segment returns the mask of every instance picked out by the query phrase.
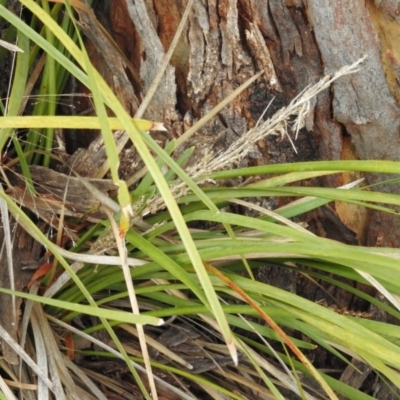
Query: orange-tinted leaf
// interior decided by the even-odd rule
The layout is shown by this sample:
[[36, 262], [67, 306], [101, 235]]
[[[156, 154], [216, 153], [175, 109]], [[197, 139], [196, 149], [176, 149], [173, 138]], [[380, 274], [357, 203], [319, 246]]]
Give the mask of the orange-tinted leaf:
[[65, 336], [64, 335], [64, 339], [66, 350], [66, 354], [69, 359], [73, 360], [75, 355], [74, 350], [75, 350], [73, 337], [71, 332], [67, 332]]
[[44, 276], [52, 269], [53, 265], [52, 263], [44, 263], [36, 270], [27, 286], [29, 290], [34, 281]]

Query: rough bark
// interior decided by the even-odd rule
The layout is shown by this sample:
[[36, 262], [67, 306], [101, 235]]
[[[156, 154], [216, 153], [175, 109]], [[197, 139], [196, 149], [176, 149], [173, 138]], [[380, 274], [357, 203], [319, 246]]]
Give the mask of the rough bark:
[[[398, 136], [400, 117], [398, 79], [400, 54], [397, 46], [399, 29], [398, 1], [340, 1], [324, 3], [315, 0], [282, 2], [277, 0], [263, 1], [252, 0], [202, 1], [196, 0], [188, 23], [159, 91], [146, 116], [164, 121], [176, 137], [259, 69], [263, 69], [267, 72], [253, 87], [240, 96], [198, 134], [213, 143], [216, 150], [227, 146], [239, 135], [254, 124], [273, 95], [275, 100], [267, 116], [288, 102], [306, 86], [317, 81], [325, 73], [334, 71], [367, 55], [361, 71], [336, 82], [331, 89], [317, 98], [302, 136], [297, 144], [299, 155], [295, 154], [284, 141], [268, 138], [250, 153], [246, 162], [251, 164], [292, 161], [303, 159], [379, 159], [398, 160]], [[186, 3], [182, 1], [144, 2], [113, 0], [111, 9], [123, 9], [128, 5], [134, 47], [136, 52], [130, 50], [131, 60], [139, 69], [142, 82], [142, 94], [146, 92], [177, 27]], [[351, 207], [338, 206], [336, 211], [343, 222], [356, 233], [363, 243], [371, 245], [399, 245], [400, 234], [392, 228], [398, 223], [394, 216], [371, 213], [369, 223], [365, 214]], [[326, 178], [326, 184], [338, 186], [357, 176], [349, 174]], [[125, 48], [129, 48], [129, 42], [119, 34], [115, 40]], [[384, 176], [366, 176], [370, 184], [384, 180]], [[110, 26], [124, 26], [130, 23], [118, 17]], [[392, 185], [389, 190], [398, 192], [400, 187]], [[383, 232], [391, 232], [390, 238]], [[123, 14], [114, 11], [114, 16]]]

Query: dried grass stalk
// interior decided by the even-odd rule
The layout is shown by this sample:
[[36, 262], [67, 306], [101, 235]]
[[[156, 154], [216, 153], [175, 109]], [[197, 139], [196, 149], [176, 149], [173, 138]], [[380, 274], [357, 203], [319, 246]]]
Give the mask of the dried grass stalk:
[[[271, 135], [279, 135], [283, 138], [286, 134], [296, 151], [288, 130], [294, 133], [294, 138], [297, 139], [299, 131], [305, 126], [307, 116], [311, 109], [311, 102], [313, 98], [326, 89], [335, 81], [339, 78], [359, 71], [359, 65], [365, 60], [366, 55], [351, 65], [342, 67], [340, 70], [333, 74], [329, 74], [322, 78], [318, 83], [308, 86], [285, 107], [281, 109], [272, 116], [262, 123], [258, 122], [256, 126], [242, 135], [223, 152], [216, 154], [211, 151], [199, 160], [199, 162], [186, 171], [189, 176], [201, 183], [207, 180], [206, 176], [211, 173], [239, 163], [259, 140]], [[148, 202], [147, 210], [141, 215], [148, 213], [155, 213], [164, 207], [163, 199], [159, 196]], [[189, 192], [186, 184], [182, 182], [170, 189], [177, 199]]]

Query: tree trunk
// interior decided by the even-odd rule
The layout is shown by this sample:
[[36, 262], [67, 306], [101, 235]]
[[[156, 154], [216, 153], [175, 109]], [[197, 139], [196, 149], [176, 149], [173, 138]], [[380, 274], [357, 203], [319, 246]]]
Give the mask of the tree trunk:
[[[164, 121], [173, 137], [179, 137], [184, 131], [259, 70], [266, 71], [261, 78], [226, 107], [194, 137], [191, 143], [196, 144], [199, 158], [204, 145], [217, 149], [225, 148], [244, 132], [255, 124], [269, 102], [274, 99], [266, 114], [266, 118], [285, 105], [305, 87], [318, 81], [325, 73], [332, 72], [361, 58], [367, 56], [358, 73], [340, 79], [314, 101], [307, 124], [296, 143], [297, 155], [287, 138], [268, 137], [250, 151], [245, 163], [249, 165], [306, 160], [375, 159], [397, 160], [399, 156], [400, 95], [397, 75], [400, 71], [400, 51], [397, 45], [400, 30], [398, 17], [400, 6], [397, 1], [346, 1], [324, 2], [323, 7], [318, 0], [269, 1], [251, 0], [195, 0], [186, 26], [159, 88], [145, 114], [146, 118]], [[109, 28], [114, 39], [140, 75], [141, 83], [132, 80], [132, 87], [139, 99], [147, 92], [163, 57], [171, 42], [186, 6], [186, 1], [166, 0], [159, 2], [123, 0], [109, 0], [97, 14], [103, 25]], [[336, 211], [342, 222], [356, 234], [364, 245], [399, 246], [400, 238], [395, 216], [372, 212], [369, 216], [350, 206], [337, 205]], [[325, 179], [325, 184], [339, 186], [358, 176], [353, 174], [343, 174]], [[368, 183], [378, 183], [385, 176], [367, 176]], [[391, 185], [390, 190], [398, 193], [399, 185]]]

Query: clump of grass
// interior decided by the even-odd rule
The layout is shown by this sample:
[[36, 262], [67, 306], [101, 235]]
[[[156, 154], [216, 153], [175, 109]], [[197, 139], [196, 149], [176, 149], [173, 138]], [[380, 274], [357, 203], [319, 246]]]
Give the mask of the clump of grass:
[[[49, 31], [40, 35], [0, 5], [1, 15], [17, 28], [22, 49], [29, 55], [31, 41], [54, 59], [49, 65], [48, 80], [53, 83], [62, 66], [91, 90], [98, 118], [91, 127], [101, 127], [112, 178], [118, 189], [117, 200], [110, 199], [83, 178], [78, 177], [100, 202], [108, 218], [85, 226], [70, 249], [64, 249], [59, 241], [51, 241], [5, 191], [0, 192], [2, 213], [10, 212], [24, 229], [47, 248], [54, 256], [57, 275], [44, 292], [34, 283], [27, 294], [4, 288], [0, 290], [26, 299], [19, 343], [0, 327], [0, 335], [20, 357], [21, 366], [17, 368], [2, 361], [0, 366], [9, 378], [0, 380], [0, 388], [6, 398], [13, 398], [12, 390], [18, 390], [21, 398], [46, 398], [50, 390], [56, 398], [106, 398], [105, 391], [147, 398], [160, 396], [190, 399], [207, 395], [211, 398], [283, 398], [287, 390], [304, 398], [327, 397], [370, 398], [360, 391], [316, 368], [307, 357], [319, 345], [350, 366], [352, 357], [363, 362], [384, 378], [389, 385], [398, 386], [397, 371], [400, 367], [397, 326], [341, 314], [287, 291], [253, 279], [254, 270], [267, 263], [342, 287], [399, 319], [399, 250], [349, 246], [316, 236], [292, 219], [334, 200], [391, 213], [390, 205], [400, 205], [400, 196], [368, 191], [357, 183], [341, 188], [302, 187], [293, 185], [306, 179], [346, 171], [396, 174], [400, 171], [399, 163], [382, 161], [353, 161], [319, 162], [232, 169], [226, 167], [245, 156], [250, 144], [270, 134], [287, 135], [288, 120], [296, 117], [293, 129], [296, 134], [304, 123], [310, 99], [343, 74], [356, 72], [357, 63], [305, 90], [287, 107], [245, 134], [224, 153], [210, 156], [190, 170], [184, 169], [192, 150], [186, 151], [175, 161], [173, 151], [249, 83], [242, 87], [178, 140], [162, 149], [141, 129], [146, 122], [132, 120], [88, 60], [84, 47], [79, 47], [49, 14], [50, 10], [31, 1], [22, 1]], [[2, 148], [12, 139], [29, 190], [35, 191], [28, 164], [41, 161], [45, 166], [52, 157], [52, 127], [63, 120], [59, 117], [37, 119], [23, 114], [21, 106], [29, 80], [14, 81], [6, 116], [0, 118]], [[139, 184], [130, 186], [118, 176], [118, 149], [111, 133], [116, 123], [134, 144], [145, 164]], [[127, 371], [123, 377], [131, 386], [102, 373], [85, 361], [94, 357], [109, 363], [122, 361]], [[284, 207], [272, 210], [244, 201], [250, 197], [269, 198], [278, 196], [300, 198]], [[13, 128], [24, 125], [34, 130], [45, 125], [51, 127], [40, 133], [39, 141], [28, 135], [26, 149], [20, 146]], [[375, 287], [387, 301], [379, 299], [342, 283], [341, 277]], [[258, 176], [257, 182], [241, 187], [223, 187], [221, 181], [244, 176]], [[258, 211], [256, 218], [229, 212], [231, 203]], [[71, 123], [86, 128], [89, 120], [71, 117]], [[168, 327], [176, 330], [171, 337], [182, 337], [178, 343], [168, 338]], [[112, 120], [105, 112], [106, 105], [112, 109], [116, 117]], [[317, 390], [307, 384], [310, 377], [319, 384]], [[61, 88], [50, 85], [52, 95], [57, 96]], [[27, 78], [31, 68], [22, 71]], [[33, 46], [32, 58], [38, 54]], [[213, 183], [201, 188], [205, 181]], [[26, 163], [24, 153], [30, 153]]]

